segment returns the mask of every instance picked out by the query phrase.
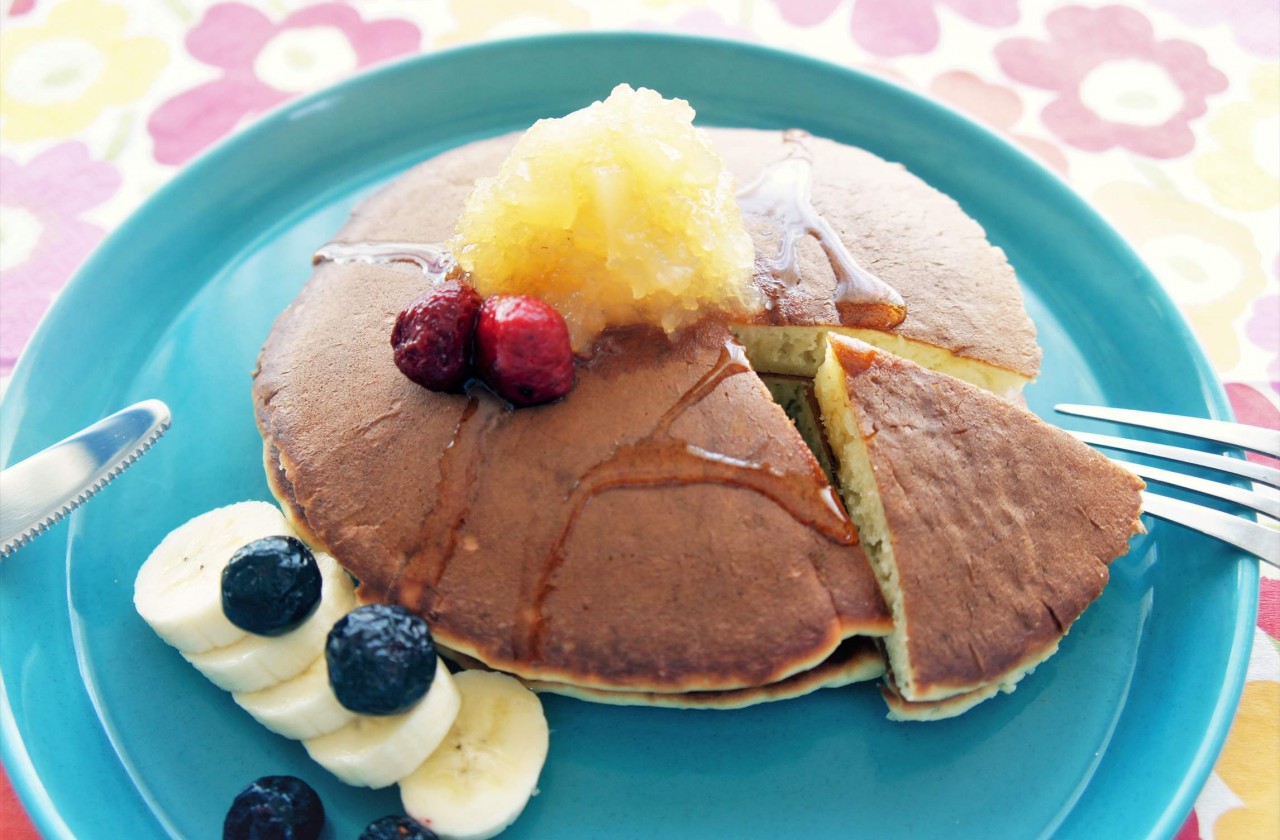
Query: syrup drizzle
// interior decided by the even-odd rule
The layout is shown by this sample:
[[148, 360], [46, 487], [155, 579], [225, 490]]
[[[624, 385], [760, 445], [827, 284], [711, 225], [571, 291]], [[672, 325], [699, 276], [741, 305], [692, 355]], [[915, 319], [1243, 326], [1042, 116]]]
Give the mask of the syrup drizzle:
[[[779, 287], [794, 287], [800, 280], [797, 263], [797, 244], [806, 236], [813, 236], [823, 249], [837, 278], [834, 300], [843, 322], [848, 325], [882, 329], [893, 328], [904, 320], [906, 313], [905, 303], [897, 291], [858, 263], [829, 222], [812, 205], [812, 167], [811, 134], [799, 129], [788, 129], [783, 134], [784, 156], [765, 168], [757, 178], [737, 193], [738, 202], [744, 213], [770, 220], [781, 227], [777, 254], [759, 259]], [[774, 299], [781, 291], [776, 287], [765, 291]]]
[[[551, 548], [539, 565], [531, 587], [524, 587], [513, 645], [518, 660], [531, 662], [540, 654], [546, 623], [543, 618], [545, 602], [553, 588], [551, 580], [565, 560], [565, 548], [580, 514], [593, 498], [613, 488], [718, 484], [749, 489], [773, 501], [795, 520], [839, 544], [856, 544], [858, 533], [819, 469], [810, 474], [782, 470], [767, 463], [748, 461], [712, 452], [677, 438], [670, 430], [677, 420], [734, 375], [751, 372], [743, 346], [732, 340], [726, 342], [715, 365], [662, 416], [647, 436], [619, 446], [608, 458], [594, 465], [574, 485], [563, 501], [567, 511]], [[824, 505], [815, 511], [812, 501], [816, 489]]]
[[423, 519], [414, 546], [405, 554], [400, 571], [390, 588], [391, 596], [396, 602], [415, 605], [423, 610], [431, 622], [438, 618], [435, 602], [438, 586], [456, 552], [458, 536], [468, 516], [480, 462], [481, 447], [485, 436], [498, 417], [509, 410], [497, 400], [469, 393], [468, 402], [440, 459], [435, 504]]
[[453, 254], [441, 244], [398, 242], [357, 241], [353, 242], [331, 242], [316, 251], [313, 257], [313, 265], [329, 262], [341, 264], [358, 263], [376, 265], [403, 263], [417, 266], [426, 276], [438, 279], [443, 278], [458, 266]]

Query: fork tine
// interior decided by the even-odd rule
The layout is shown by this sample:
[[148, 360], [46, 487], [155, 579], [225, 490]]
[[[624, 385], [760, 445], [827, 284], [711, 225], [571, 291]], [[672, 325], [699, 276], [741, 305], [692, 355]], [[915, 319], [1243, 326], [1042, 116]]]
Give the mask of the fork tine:
[[1275, 487], [1280, 487], [1280, 469], [1236, 458], [1202, 452], [1186, 448], [1084, 432], [1069, 432], [1076, 438], [1091, 445], [1155, 456], [1226, 472]]
[[1190, 490], [1245, 506], [1276, 519], [1280, 519], [1280, 495], [1265, 494], [1164, 469], [1114, 459], [1110, 459], [1114, 463], [1145, 479], [1176, 487]]
[[1280, 533], [1255, 522], [1202, 506], [1144, 491], [1142, 495], [1144, 512], [1176, 523], [1224, 541], [1255, 555], [1265, 562], [1280, 568]]
[[1187, 435], [1252, 450], [1280, 458], [1280, 430], [1275, 430], [1233, 423], [1152, 412], [1094, 406], [1070, 404], [1059, 404], [1054, 407], [1058, 412]]

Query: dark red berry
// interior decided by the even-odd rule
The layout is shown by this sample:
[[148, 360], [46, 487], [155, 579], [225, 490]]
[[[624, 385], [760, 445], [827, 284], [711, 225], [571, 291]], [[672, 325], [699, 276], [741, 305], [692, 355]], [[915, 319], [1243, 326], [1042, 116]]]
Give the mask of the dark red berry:
[[476, 328], [475, 367], [477, 373], [495, 393], [517, 406], [535, 405], [560, 398], [572, 390], [574, 375], [573, 355], [567, 327], [563, 318], [553, 307], [535, 298], [524, 296], [498, 295], [486, 300], [481, 308]]
[[409, 379], [432, 390], [459, 392], [472, 375], [471, 360], [474, 334], [481, 299], [474, 289], [455, 280], [446, 280], [428, 290], [400, 313], [392, 332], [391, 340], [396, 365]]

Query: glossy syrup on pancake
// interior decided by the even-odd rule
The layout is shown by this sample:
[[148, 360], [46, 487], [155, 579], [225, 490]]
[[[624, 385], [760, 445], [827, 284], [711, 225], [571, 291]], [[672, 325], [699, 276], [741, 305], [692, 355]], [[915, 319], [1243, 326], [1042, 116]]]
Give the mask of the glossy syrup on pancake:
[[[793, 519], [840, 545], [857, 545], [858, 533], [816, 462], [788, 470], [763, 460], [752, 461], [707, 449], [673, 434], [672, 428], [687, 411], [713, 393], [728, 377], [752, 373], [740, 343], [730, 337], [725, 341], [717, 362], [681, 396], [644, 437], [618, 445], [611, 455], [587, 470], [558, 505], [562, 524], [543, 562], [522, 583], [524, 609], [515, 624], [514, 653], [519, 660], [534, 662], [539, 658], [544, 627], [543, 606], [553, 587], [552, 578], [565, 559], [564, 549], [582, 511], [597, 495], [616, 488], [656, 488], [700, 484], [719, 484], [748, 489], [774, 502]], [[468, 515], [470, 496], [487, 431], [511, 411], [498, 400], [481, 393], [475, 385], [442, 458], [437, 504], [424, 518], [417, 545], [409, 554], [386, 595], [395, 603], [428, 604], [458, 549], [457, 531]], [[815, 494], [822, 504], [812, 505]], [[426, 609], [429, 618], [435, 617], [431, 608]]]
[[757, 178], [737, 192], [739, 205], [745, 215], [768, 218], [781, 226], [776, 254], [771, 257], [759, 254], [756, 265], [766, 268], [767, 278], [757, 277], [757, 282], [767, 294], [772, 311], [782, 289], [797, 286], [801, 280], [797, 263], [797, 243], [806, 236], [814, 237], [825, 253], [838, 280], [833, 299], [842, 321], [846, 326], [887, 329], [898, 326], [906, 318], [906, 307], [901, 295], [877, 276], [858, 263], [830, 223], [812, 205], [813, 164], [810, 133], [799, 129], [783, 131], [784, 157], [765, 167]]
[[[857, 531], [815, 462], [812, 470], [784, 471], [765, 461], [749, 461], [704, 449], [671, 433], [673, 424], [693, 406], [713, 393], [722, 382], [735, 375], [752, 373], [741, 345], [734, 339], [727, 340], [716, 363], [663, 415], [649, 434], [633, 442], [620, 445], [611, 456], [592, 467], [579, 479], [566, 503], [569, 510], [562, 529], [536, 579], [521, 621], [522, 633], [517, 640], [516, 653], [519, 658], [536, 659], [539, 654], [543, 626], [542, 607], [552, 587], [551, 579], [564, 560], [564, 548], [583, 507], [601, 492], [620, 487], [663, 487], [710, 483], [749, 489], [771, 500], [794, 519], [840, 545], [857, 544]], [[825, 504], [816, 508], [811, 504], [815, 491]]]

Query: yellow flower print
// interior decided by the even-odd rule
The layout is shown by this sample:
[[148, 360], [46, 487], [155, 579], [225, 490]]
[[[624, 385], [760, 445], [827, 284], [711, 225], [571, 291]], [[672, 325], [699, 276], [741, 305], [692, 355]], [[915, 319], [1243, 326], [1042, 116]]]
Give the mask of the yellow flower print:
[[457, 26], [438, 40], [438, 46], [448, 46], [486, 39], [585, 28], [591, 19], [588, 11], [570, 0], [488, 0], [482, 3], [471, 0], [450, 0], [449, 7]]
[[1224, 782], [1244, 802], [1243, 806], [1226, 811], [1215, 821], [1213, 836], [1219, 840], [1249, 840], [1253, 838], [1276, 837], [1280, 831], [1280, 763], [1274, 759], [1280, 752], [1280, 683], [1268, 679], [1246, 682], [1234, 722], [1215, 770]]
[[123, 37], [127, 14], [123, 8], [92, 0], [71, 0], [54, 6], [43, 26], [25, 27], [11, 23], [0, 37], [0, 136], [12, 141], [28, 141], [75, 134], [92, 123], [105, 108], [125, 104], [144, 95], [168, 59], [168, 50], [160, 40], [148, 37]]
[[1262, 291], [1266, 281], [1263, 259], [1249, 229], [1186, 199], [1131, 182], [1112, 182], [1103, 186], [1092, 198], [1111, 223], [1130, 241], [1186, 316], [1218, 371], [1231, 369], [1239, 362], [1239, 341], [1232, 323]]
[[1251, 79], [1251, 99], [1247, 102], [1236, 102], [1223, 107], [1208, 125], [1209, 132], [1221, 147], [1199, 157], [1194, 164], [1195, 172], [1209, 187], [1217, 201], [1227, 208], [1245, 211], [1263, 211], [1280, 204], [1280, 64], [1269, 64], [1259, 68]]

